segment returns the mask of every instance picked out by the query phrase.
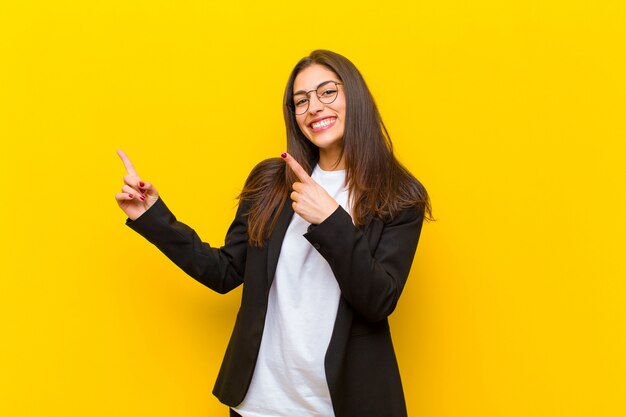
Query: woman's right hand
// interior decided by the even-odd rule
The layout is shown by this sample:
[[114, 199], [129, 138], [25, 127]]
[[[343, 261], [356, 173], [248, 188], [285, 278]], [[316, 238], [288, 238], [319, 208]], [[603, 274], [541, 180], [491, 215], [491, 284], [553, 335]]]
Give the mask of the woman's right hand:
[[122, 188], [122, 193], [117, 193], [115, 197], [120, 208], [125, 212], [129, 219], [135, 220], [148, 210], [159, 198], [157, 190], [150, 183], [143, 180], [138, 176], [130, 160], [122, 150], [118, 150], [117, 153], [123, 162], [127, 172], [123, 179], [125, 184]]

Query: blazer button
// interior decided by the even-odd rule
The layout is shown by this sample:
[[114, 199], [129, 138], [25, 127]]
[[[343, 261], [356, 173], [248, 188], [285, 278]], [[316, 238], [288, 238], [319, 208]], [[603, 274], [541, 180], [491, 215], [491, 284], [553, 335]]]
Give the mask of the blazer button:
[[313, 246], [316, 250], [319, 250], [321, 246], [320, 245], [319, 243], [314, 243]]

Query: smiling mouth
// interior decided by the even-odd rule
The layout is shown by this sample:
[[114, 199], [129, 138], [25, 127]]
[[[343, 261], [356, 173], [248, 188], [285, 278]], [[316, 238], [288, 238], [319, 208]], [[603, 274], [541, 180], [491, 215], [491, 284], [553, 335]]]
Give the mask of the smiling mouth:
[[320, 130], [322, 130], [330, 126], [335, 123], [336, 119], [335, 117], [330, 117], [310, 124], [311, 128], [315, 131]]

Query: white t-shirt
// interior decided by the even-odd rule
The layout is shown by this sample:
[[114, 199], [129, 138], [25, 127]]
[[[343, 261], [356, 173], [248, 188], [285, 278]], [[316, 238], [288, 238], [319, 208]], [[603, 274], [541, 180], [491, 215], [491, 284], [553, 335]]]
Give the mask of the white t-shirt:
[[[275, 275], [270, 291], [264, 330], [258, 358], [250, 386], [244, 401], [234, 409], [244, 417], [292, 417], [297, 416], [330, 417], [334, 415], [325, 373], [324, 360], [335, 322], [340, 294], [338, 284], [327, 262], [304, 236], [310, 224], [295, 213], [283, 241]], [[335, 171], [323, 171], [316, 165], [311, 177], [321, 186], [349, 213], [348, 191], [345, 185], [345, 170]]]

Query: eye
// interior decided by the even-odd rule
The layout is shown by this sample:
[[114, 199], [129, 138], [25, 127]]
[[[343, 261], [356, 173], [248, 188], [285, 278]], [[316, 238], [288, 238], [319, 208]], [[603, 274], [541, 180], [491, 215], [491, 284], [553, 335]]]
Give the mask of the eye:
[[330, 88], [326, 88], [322, 93], [321, 96], [326, 97], [330, 97], [336, 94], [338, 90]]
[[302, 98], [298, 98], [294, 99], [294, 105], [297, 107], [301, 107], [306, 105], [308, 101], [308, 98], [304, 97], [300, 97]]

